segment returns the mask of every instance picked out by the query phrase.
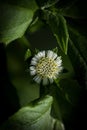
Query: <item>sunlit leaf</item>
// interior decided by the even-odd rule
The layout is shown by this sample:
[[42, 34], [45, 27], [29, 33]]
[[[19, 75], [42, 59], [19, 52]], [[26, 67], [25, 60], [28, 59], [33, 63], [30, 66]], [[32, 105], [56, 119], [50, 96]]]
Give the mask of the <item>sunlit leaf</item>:
[[[0, 42], [6, 43], [7, 44], [14, 40], [23, 36], [27, 28], [31, 22], [35, 11], [37, 9], [37, 5], [36, 7], [35, 9], [35, 6], [33, 10], [32, 6], [33, 2], [35, 5], [34, 0], [31, 2], [32, 1], [27, 1], [28, 3], [21, 1], [20, 2], [20, 3], [16, 1], [14, 2], [12, 2], [8, 0], [8, 2], [5, 1], [5, 4], [3, 1], [0, 5], [0, 18], [1, 16], [0, 21]], [[25, 6], [22, 5], [26, 5], [27, 3], [29, 6], [29, 8]]]
[[1, 130], [46, 130], [44, 129], [49, 130], [47, 129], [51, 130], [52, 130], [53, 126], [52, 119], [50, 115], [50, 111], [52, 102], [52, 97], [50, 96], [45, 96], [45, 97], [39, 100], [37, 100], [33, 102], [32, 101], [29, 105], [22, 108], [16, 113], [11, 117], [9, 119], [2, 127]]

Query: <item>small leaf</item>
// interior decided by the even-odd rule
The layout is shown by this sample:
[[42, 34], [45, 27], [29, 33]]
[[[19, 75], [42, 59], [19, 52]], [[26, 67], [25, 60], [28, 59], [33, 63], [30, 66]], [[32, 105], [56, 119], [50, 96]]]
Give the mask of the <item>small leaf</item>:
[[[9, 4], [5, 2], [6, 3], [1, 3], [0, 8], [0, 42], [6, 43], [7, 44], [14, 40], [23, 36], [27, 28], [31, 22], [35, 11], [38, 8], [31, 9], [33, 8], [26, 8], [28, 7], [23, 6], [24, 3], [24, 5], [26, 4], [22, 1], [21, 0], [20, 4], [16, 2], [14, 2], [14, 4], [9, 2]], [[31, 7], [33, 6], [32, 5], [34, 1], [31, 2], [29, 0], [28, 4], [28, 6], [30, 2]]]
[[55, 47], [53, 50], [53, 52], [58, 53], [58, 47]]
[[68, 45], [68, 41], [69, 37], [68, 31], [65, 18], [61, 15], [56, 13], [54, 13], [50, 11], [44, 11], [44, 19], [45, 19], [47, 23], [50, 27], [54, 35], [55, 36], [58, 43], [60, 47], [65, 54], [67, 54]]
[[45, 97], [39, 100], [32, 102], [27, 106], [22, 108], [16, 113], [11, 117], [8, 120], [1, 128], [1, 130], [46, 130], [44, 129], [49, 130], [47, 129], [51, 130], [52, 130], [53, 125], [52, 123], [52, 119], [50, 115], [50, 110], [52, 102], [52, 97], [50, 96], [45, 96]]
[[27, 49], [26, 53], [25, 54], [25, 59], [24, 57], [25, 61], [31, 56], [31, 52], [30, 49]]

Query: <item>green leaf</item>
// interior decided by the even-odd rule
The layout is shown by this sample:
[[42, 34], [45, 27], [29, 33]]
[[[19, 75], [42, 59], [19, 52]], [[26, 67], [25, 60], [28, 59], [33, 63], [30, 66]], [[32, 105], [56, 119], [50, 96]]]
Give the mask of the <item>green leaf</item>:
[[56, 8], [60, 9], [69, 8], [77, 2], [79, 0], [75, 0], [71, 1], [69, 0], [64, 1], [66, 0], [61, 0], [56, 4]]
[[[10, 44], [7, 45], [6, 48], [7, 65], [8, 68], [9, 80], [14, 87], [15, 87], [18, 99], [19, 102], [21, 107], [25, 105], [31, 101], [39, 97], [39, 85], [34, 82], [33, 81], [31, 76], [30, 75], [29, 69], [30, 61], [29, 63], [30, 59], [29, 57], [27, 64], [26, 61], [23, 59], [25, 58], [25, 54], [28, 48], [29, 48], [29, 44], [27, 40], [23, 37], [23, 38], [15, 40], [15, 41]], [[10, 90], [8, 90], [9, 96], [11, 95]], [[15, 105], [16, 107], [15, 102], [11, 101], [14, 105], [14, 107]]]
[[29, 105], [22, 108], [16, 113], [11, 117], [8, 120], [1, 128], [1, 130], [46, 130], [44, 129], [49, 130], [47, 129], [51, 130], [52, 130], [53, 126], [52, 120], [50, 114], [50, 112], [52, 101], [53, 100], [51, 96], [45, 96], [45, 97], [39, 100], [37, 100], [35, 101], [30, 103]]
[[39, 28], [42, 28], [44, 24], [43, 23], [38, 17], [34, 20], [33, 19], [33, 23], [29, 26], [29, 34], [31, 34], [37, 32], [39, 30], [41, 29]]
[[[75, 47], [76, 47], [80, 54], [83, 58], [86, 63], [87, 63], [87, 40], [86, 36], [82, 34], [77, 30], [73, 27], [70, 27], [69, 25], [70, 38], [72, 41]], [[85, 33], [85, 28], [84, 31]], [[86, 35], [87, 35], [87, 34], [86, 33]]]
[[35, 0], [28, 0], [30, 1], [26, 0], [14, 0], [16, 1], [8, 0], [0, 0], [1, 3], [6, 4], [14, 5], [19, 6], [25, 8], [30, 9], [34, 11], [36, 11], [37, 7], [38, 8], [36, 3]]
[[81, 90], [81, 88], [76, 80], [66, 79], [64, 79], [60, 81], [60, 86], [61, 92], [62, 90], [66, 100], [73, 106], [77, 105], [79, 98]]
[[32, 2], [30, 1], [28, 2], [29, 8], [24, 6], [23, 5], [23, 4], [26, 5], [26, 2], [20, 1], [20, 3], [16, 2], [16, 1], [12, 3], [13, 2], [8, 1], [8, 3], [4, 2], [6, 3], [1, 3], [0, 6], [0, 18], [1, 16], [0, 21], [0, 42], [6, 43], [7, 44], [14, 40], [23, 36], [27, 28], [31, 22], [35, 11], [36, 11], [37, 7], [37, 5], [35, 9], [35, 6], [33, 10], [32, 6], [33, 2], [35, 5], [34, 0]]
[[28, 74], [20, 77], [16, 77], [12, 79], [11, 80], [12, 83], [16, 89], [17, 94], [19, 101], [21, 107], [22, 107], [35, 99], [39, 97], [39, 85], [33, 82], [30, 76], [29, 76], [29, 72], [27, 72]]
[[71, 115], [73, 121], [73, 116], [75, 116], [74, 113], [75, 108], [78, 106], [80, 94], [81, 93], [81, 89], [77, 81], [76, 80], [68, 79], [62, 79], [64, 80], [60, 80], [59, 85], [58, 83], [56, 87], [56, 85], [51, 88], [52, 89], [51, 92], [54, 98], [53, 107], [53, 113], [54, 117], [55, 117], [60, 120], [64, 120], [64, 121], [68, 122], [70, 121], [70, 117]]
[[60, 47], [65, 54], [67, 54], [68, 45], [68, 41], [69, 37], [67, 26], [65, 18], [61, 15], [56, 13], [54, 13], [50, 11], [44, 11], [44, 19], [45, 19], [47, 23], [50, 27], [54, 35], [55, 36], [58, 43]]
[[63, 123], [61, 121], [53, 119], [55, 120], [54, 127], [54, 129], [52, 130], [65, 130]]
[[87, 31], [85, 22], [79, 24], [79, 22], [76, 23], [78, 24], [75, 24], [69, 23], [68, 28], [70, 37], [69, 44], [68, 55], [73, 67], [75, 72], [75, 76], [78, 81], [83, 88], [86, 87], [87, 87], [87, 40], [86, 35], [87, 37]]
[[36, 0], [37, 3], [42, 9], [47, 8], [57, 3], [59, 0]]
[[75, 19], [82, 18], [84, 18], [84, 15], [81, 16], [79, 11], [76, 5], [71, 6], [73, 7], [62, 9], [62, 11], [61, 11], [64, 16], [67, 17]]
[[[83, 56], [80, 52], [79, 50], [79, 46], [77, 47], [73, 44], [75, 44], [72, 40], [74, 39], [70, 40], [69, 45], [69, 50], [68, 54], [72, 64], [75, 71], [75, 76], [78, 81], [83, 88], [87, 87], [87, 82], [86, 84], [87, 80], [87, 65], [86, 61]], [[84, 50], [84, 52], [83, 55], [85, 52]]]

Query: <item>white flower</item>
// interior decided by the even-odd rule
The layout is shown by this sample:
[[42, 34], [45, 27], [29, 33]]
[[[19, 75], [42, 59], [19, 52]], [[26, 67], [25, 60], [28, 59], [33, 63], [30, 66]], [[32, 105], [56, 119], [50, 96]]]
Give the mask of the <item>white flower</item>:
[[61, 71], [62, 69], [62, 61], [61, 56], [57, 56], [57, 54], [50, 50], [46, 51], [37, 52], [39, 53], [33, 57], [31, 61], [30, 72], [31, 75], [35, 77], [32, 79], [38, 83], [41, 83], [41, 81], [43, 85], [47, 85], [49, 83], [53, 83], [54, 79], [56, 79]]

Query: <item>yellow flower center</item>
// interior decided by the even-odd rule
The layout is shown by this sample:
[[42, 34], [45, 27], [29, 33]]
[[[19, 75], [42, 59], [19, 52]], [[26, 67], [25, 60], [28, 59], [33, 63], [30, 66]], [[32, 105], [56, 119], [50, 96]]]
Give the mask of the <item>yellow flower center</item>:
[[46, 77], [44, 78], [53, 78], [56, 74], [58, 71], [58, 66], [55, 60], [51, 59], [47, 57], [44, 58], [44, 57], [40, 59], [37, 64], [36, 67], [37, 74], [41, 76], [42, 78]]

